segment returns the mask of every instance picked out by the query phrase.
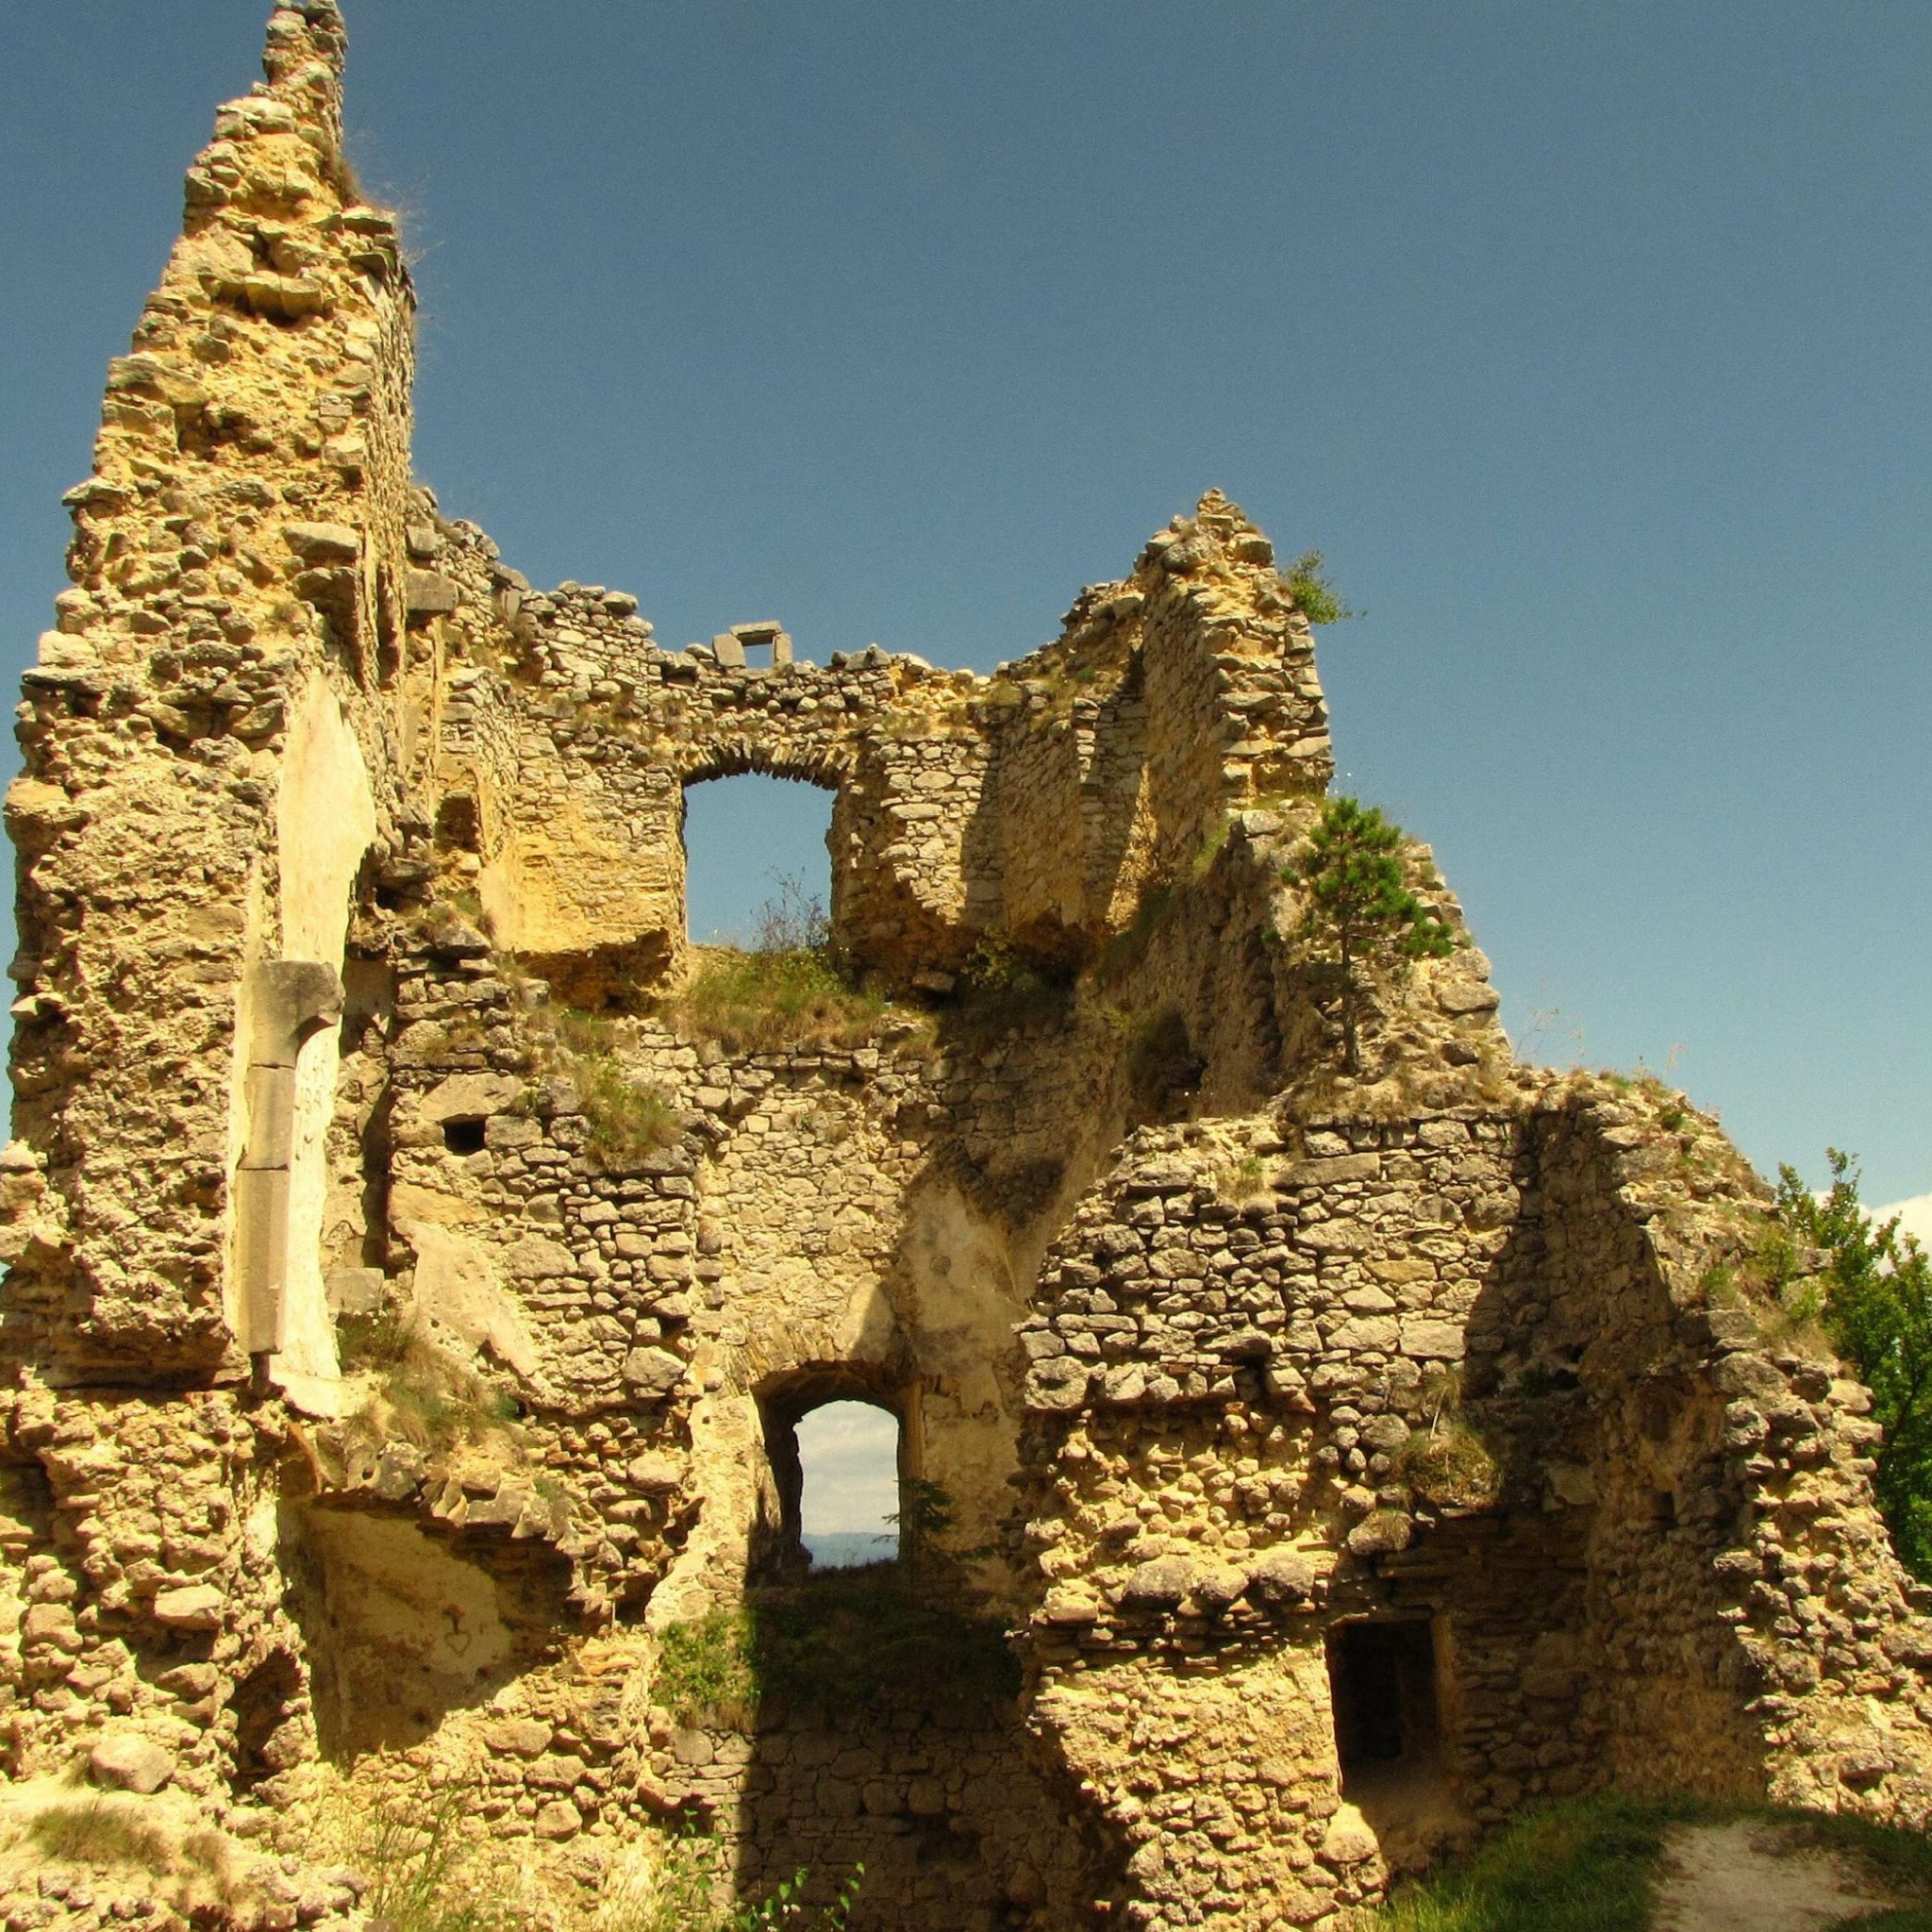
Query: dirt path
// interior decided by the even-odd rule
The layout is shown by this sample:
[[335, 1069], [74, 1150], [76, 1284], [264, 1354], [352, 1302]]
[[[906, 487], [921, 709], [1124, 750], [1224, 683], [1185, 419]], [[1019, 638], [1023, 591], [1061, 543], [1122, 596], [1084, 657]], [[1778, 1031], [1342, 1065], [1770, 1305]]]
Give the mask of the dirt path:
[[1669, 1834], [1660, 1873], [1659, 1904], [1651, 1932], [1818, 1932], [1859, 1912], [1874, 1911], [1893, 1903], [1845, 1859], [1832, 1853], [1802, 1845], [1788, 1827], [1741, 1821], [1721, 1824], [1682, 1826]]

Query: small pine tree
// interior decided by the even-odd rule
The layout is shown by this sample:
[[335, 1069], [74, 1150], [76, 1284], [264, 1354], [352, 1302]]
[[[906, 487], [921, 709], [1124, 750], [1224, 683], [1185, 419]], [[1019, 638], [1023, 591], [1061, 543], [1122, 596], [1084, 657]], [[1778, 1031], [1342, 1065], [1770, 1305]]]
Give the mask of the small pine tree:
[[1403, 833], [1374, 807], [1364, 808], [1352, 797], [1331, 799], [1303, 852], [1282, 869], [1281, 877], [1308, 895], [1298, 934], [1317, 947], [1332, 949], [1341, 970], [1345, 1070], [1352, 1074], [1359, 1071], [1357, 1022], [1360, 992], [1356, 968], [1448, 955], [1454, 942], [1451, 928], [1429, 914], [1405, 882], [1400, 854]]

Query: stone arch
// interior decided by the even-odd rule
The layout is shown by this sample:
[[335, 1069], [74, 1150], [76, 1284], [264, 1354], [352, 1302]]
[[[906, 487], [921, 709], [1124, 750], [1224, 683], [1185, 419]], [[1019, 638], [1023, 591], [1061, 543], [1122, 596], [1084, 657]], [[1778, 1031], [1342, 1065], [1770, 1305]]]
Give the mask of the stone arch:
[[806, 783], [836, 793], [852, 775], [857, 761], [848, 756], [788, 756], [781, 747], [743, 738], [687, 747], [689, 756], [679, 762], [678, 775], [681, 786], [737, 776], [761, 774]]

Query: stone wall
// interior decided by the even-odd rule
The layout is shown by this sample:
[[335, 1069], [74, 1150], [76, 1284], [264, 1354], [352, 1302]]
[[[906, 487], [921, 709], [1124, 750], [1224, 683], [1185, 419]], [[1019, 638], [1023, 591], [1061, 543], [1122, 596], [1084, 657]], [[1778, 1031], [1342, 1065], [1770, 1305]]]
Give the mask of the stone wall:
[[[1928, 1594], [1899, 1571], [1873, 1505], [1871, 1402], [1749, 1282], [1768, 1194], [1712, 1123], [1663, 1088], [1516, 1068], [1483, 958], [1424, 845], [1401, 856], [1453, 953], [1362, 981], [1360, 1073], [1341, 1071], [1336, 974], [1307, 945], [1285, 867], [1315, 821], [1333, 769], [1310, 631], [1265, 537], [1216, 491], [1073, 605], [1053, 642], [985, 677], [874, 650], [751, 664], [743, 636], [667, 652], [630, 594], [572, 582], [541, 592], [408, 474], [409, 287], [391, 219], [356, 197], [340, 152], [342, 25], [333, 0], [275, 8], [262, 88], [226, 108], [191, 175], [184, 235], [110, 385], [56, 623], [25, 680], [7, 824], [20, 854], [13, 1140], [1, 1157], [0, 1712], [23, 1804], [75, 1770], [230, 1846], [267, 1924], [351, 1922], [358, 1890], [340, 1874], [376, 1816], [427, 1817], [454, 1792], [525, 1923], [580, 1925], [679, 1821], [709, 1825], [748, 1897], [808, 1862], [822, 1890], [867, 1863], [858, 1924], [1320, 1928], [1415, 1863], [1541, 1799], [1606, 1786], [1771, 1797], [1923, 1825], [1931, 1814]], [[838, 1708], [809, 1695], [674, 1713], [677, 1646], [834, 1600], [796, 1548], [791, 1426], [813, 1403], [857, 1393], [899, 1417], [903, 1473], [946, 1501], [887, 1585], [907, 1615], [956, 1614], [967, 1647], [1010, 1631], [1001, 1691], [963, 1710], [944, 1661]], [[756, 770], [832, 791], [831, 937], [869, 1017], [762, 1052], [726, 1050], [686, 1008], [685, 789]], [[57, 1874], [31, 1923], [93, 1924]]]

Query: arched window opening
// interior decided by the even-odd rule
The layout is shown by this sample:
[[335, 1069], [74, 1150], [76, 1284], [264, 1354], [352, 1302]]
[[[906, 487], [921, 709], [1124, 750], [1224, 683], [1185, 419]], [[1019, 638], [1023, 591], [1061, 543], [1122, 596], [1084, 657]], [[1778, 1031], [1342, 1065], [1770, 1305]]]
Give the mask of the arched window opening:
[[686, 907], [689, 937], [695, 945], [786, 951], [813, 941], [814, 915], [821, 927], [830, 906], [829, 838], [833, 794], [798, 780], [745, 774], [691, 783], [685, 792]]
[[858, 1400], [829, 1401], [802, 1417], [795, 1427], [801, 1478], [800, 1541], [816, 1570], [826, 1570], [895, 1560], [899, 1554], [899, 1422], [889, 1410]]
[[759, 1409], [771, 1487], [751, 1554], [755, 1576], [771, 1581], [795, 1579], [800, 1574], [896, 1561], [903, 1550], [899, 1531], [908, 1458], [895, 1387], [867, 1368], [825, 1363], [790, 1372], [759, 1391]]

